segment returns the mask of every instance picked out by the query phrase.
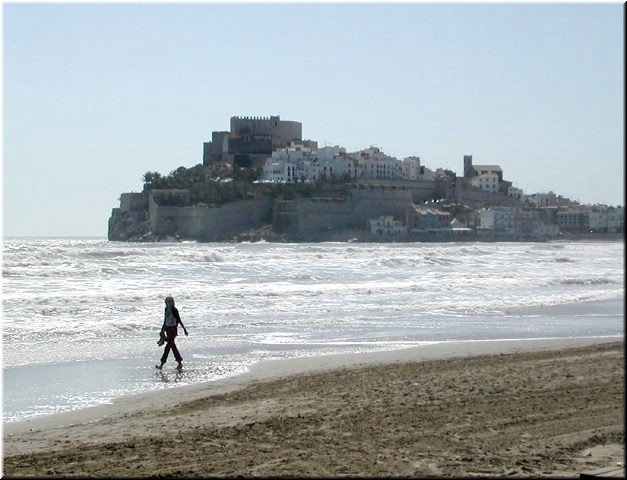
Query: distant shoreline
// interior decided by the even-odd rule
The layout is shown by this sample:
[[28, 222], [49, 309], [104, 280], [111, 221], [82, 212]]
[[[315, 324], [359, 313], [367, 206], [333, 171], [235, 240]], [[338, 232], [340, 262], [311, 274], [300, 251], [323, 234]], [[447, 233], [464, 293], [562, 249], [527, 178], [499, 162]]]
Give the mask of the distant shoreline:
[[[569, 234], [554, 238], [538, 239], [498, 237], [488, 237], [475, 234], [470, 234], [457, 237], [453, 235], [426, 235], [419, 237], [414, 236], [378, 237], [368, 232], [352, 231], [340, 231], [311, 235], [306, 238], [275, 235], [252, 234], [240, 235], [232, 240], [224, 240], [224, 242], [206, 241], [198, 240], [199, 243], [239, 243], [248, 242], [252, 243], [261, 241], [269, 243], [325, 243], [329, 242], [338, 243], [366, 243], [383, 244], [390, 243], [423, 244], [446, 243], [544, 243], [578, 241], [598, 241], [625, 242], [624, 233], [600, 234]], [[170, 241], [189, 241], [185, 239], [173, 239]]]
[[[625, 233], [613, 233], [611, 234], [570, 234], [555, 238], [543, 240], [523, 239], [524, 240], [502, 238], [496, 239], [475, 238], [469, 239], [447, 239], [436, 238], [429, 240], [412, 240], [396, 238], [373, 240], [363, 240], [355, 239], [353, 234], [344, 240], [323, 239], [311, 240], [278, 239], [261, 237], [254, 241], [264, 241], [268, 243], [323, 243], [327, 242], [364, 243], [478, 243], [545, 243], [567, 241], [625, 241]], [[232, 240], [216, 241], [211, 242], [188, 239], [177, 239], [154, 241], [126, 241], [108, 240], [107, 235], [101, 236], [16, 236], [4, 236], [2, 240], [43, 240], [47, 239], [72, 240], [103, 240], [112, 243], [169, 243], [177, 241], [196, 241], [200, 243], [238, 243], [249, 242], [252, 240], [244, 239], [237, 241]], [[337, 236], [348, 236], [338, 232]]]

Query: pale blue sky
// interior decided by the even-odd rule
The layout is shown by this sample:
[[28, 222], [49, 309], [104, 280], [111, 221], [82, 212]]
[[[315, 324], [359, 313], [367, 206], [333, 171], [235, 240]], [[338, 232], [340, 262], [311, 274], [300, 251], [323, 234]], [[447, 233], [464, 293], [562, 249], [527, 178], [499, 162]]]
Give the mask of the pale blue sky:
[[393, 156], [419, 155], [426, 166], [434, 170], [442, 166], [463, 174], [463, 154], [472, 154], [475, 164], [501, 164], [505, 178], [528, 193], [550, 191], [587, 203], [624, 204], [624, 8], [622, 4], [186, 4], [3, 4], [4, 103], [3, 198], [4, 235], [106, 236], [108, 218], [121, 192], [141, 190], [143, 172], [156, 170], [166, 174], [180, 166], [202, 163], [202, 146], [214, 130], [228, 130], [231, 115], [279, 116], [283, 119], [303, 122], [303, 137], [356, 150], [374, 144]]

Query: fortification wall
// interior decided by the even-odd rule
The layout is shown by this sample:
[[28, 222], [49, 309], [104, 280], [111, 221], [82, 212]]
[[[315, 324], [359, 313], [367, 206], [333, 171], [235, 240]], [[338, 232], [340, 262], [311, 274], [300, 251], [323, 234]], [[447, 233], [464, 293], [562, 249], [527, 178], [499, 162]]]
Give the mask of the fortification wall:
[[298, 205], [295, 200], [279, 200], [275, 202], [273, 209], [273, 216], [272, 229], [274, 233], [283, 234], [297, 235], [299, 230], [299, 220]]
[[[230, 122], [230, 134], [239, 136], [245, 133], [248, 136], [268, 136], [272, 138], [271, 148], [274, 149], [283, 146], [287, 146], [293, 140], [302, 141], [302, 123], [294, 121], [281, 121], [279, 116], [271, 116], [269, 117], [231, 117]], [[233, 145], [229, 145], [229, 150], [233, 152]], [[216, 139], [213, 139], [213, 143], [216, 143]]]
[[277, 233], [305, 236], [313, 236], [325, 232], [365, 228], [368, 219], [384, 215], [402, 216], [406, 208], [411, 205], [411, 191], [371, 186], [373, 188], [353, 188], [347, 198], [308, 198], [291, 201], [277, 202], [274, 209], [273, 220], [273, 230]]
[[134, 192], [127, 193], [122, 193], [120, 196], [120, 205], [119, 210], [122, 212], [139, 211], [146, 210], [148, 206], [148, 202], [147, 195], [142, 192], [138, 193]]
[[211, 152], [212, 155], [220, 155], [224, 153], [228, 150], [228, 140], [229, 132], [225, 131], [212, 131]]
[[265, 154], [269, 157], [272, 152], [273, 142], [273, 138], [255, 135], [247, 138], [241, 137], [236, 137], [228, 138], [228, 154]]
[[354, 208], [351, 218], [351, 224], [356, 225], [365, 225], [368, 219], [378, 217], [384, 215], [403, 216], [406, 208], [412, 205], [412, 193], [410, 190], [374, 187], [366, 189], [355, 189], [351, 190], [351, 194]]
[[152, 233], [160, 237], [176, 236], [207, 241], [226, 240], [230, 239], [234, 234], [241, 233], [242, 230], [259, 227], [270, 222], [273, 202], [272, 198], [260, 198], [229, 203], [221, 206], [205, 206], [179, 207], [159, 206], [151, 199], [149, 213]]
[[249, 134], [254, 135], [271, 135], [279, 130], [280, 120], [279, 116], [261, 117], [239, 117], [235, 116], [230, 118], [230, 134], [239, 135], [242, 130], [248, 131]]
[[302, 123], [294, 121], [280, 121], [279, 125], [278, 140], [279, 145], [275, 146], [285, 146], [289, 145], [291, 141], [302, 141]]
[[458, 178], [453, 186], [448, 189], [446, 193], [446, 197], [447, 201], [455, 202], [464, 204], [474, 208], [480, 208], [486, 206], [522, 206], [521, 200], [516, 198], [500, 194], [486, 192], [476, 189], [464, 184], [461, 178]]
[[399, 180], [377, 179], [360, 178], [355, 181], [357, 188], [369, 188], [369, 186], [383, 186], [395, 190], [406, 190], [411, 192], [412, 202], [418, 203], [433, 199], [434, 193], [438, 192], [438, 186], [434, 180]]
[[320, 232], [341, 229], [347, 226], [353, 210], [353, 206], [348, 199], [321, 198], [317, 199], [305, 199], [298, 202], [298, 235], [305, 235], [315, 234]]

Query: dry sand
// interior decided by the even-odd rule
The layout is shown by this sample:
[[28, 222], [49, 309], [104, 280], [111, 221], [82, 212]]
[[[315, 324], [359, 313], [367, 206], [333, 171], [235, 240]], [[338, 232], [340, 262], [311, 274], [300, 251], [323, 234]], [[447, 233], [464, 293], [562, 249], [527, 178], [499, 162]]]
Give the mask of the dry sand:
[[338, 356], [264, 363], [244, 375], [218, 382], [122, 399], [113, 404], [25, 422], [4, 424], [3, 470], [4, 476], [99, 476], [103, 477], [180, 476], [296, 476], [300, 477], [381, 476], [547, 476], [578, 477], [581, 472], [614, 465], [624, 461], [624, 343], [611, 338], [439, 344], [393, 352], [353, 356]]

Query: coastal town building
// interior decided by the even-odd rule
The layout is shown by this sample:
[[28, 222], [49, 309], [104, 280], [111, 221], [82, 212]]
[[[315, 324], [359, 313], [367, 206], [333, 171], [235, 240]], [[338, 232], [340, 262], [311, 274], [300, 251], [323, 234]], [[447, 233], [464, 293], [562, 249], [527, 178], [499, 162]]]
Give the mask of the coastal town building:
[[[581, 206], [580, 208], [587, 212], [588, 219], [587, 224], [590, 233], [619, 233], [624, 231], [624, 211], [623, 207], [609, 207], [605, 205], [592, 205], [590, 206]], [[584, 221], [582, 228], [585, 228], [586, 224]]]
[[480, 224], [478, 229], [486, 231], [491, 231], [498, 235], [516, 235], [516, 213], [517, 209], [514, 207], [491, 207], [489, 208], [480, 209]]
[[263, 168], [264, 175], [264, 179], [277, 183], [294, 183], [304, 178], [314, 182], [319, 175], [318, 167], [315, 163], [317, 158], [314, 152], [311, 148], [300, 145], [295, 142], [291, 142], [289, 146], [275, 150], [265, 164]]
[[564, 207], [578, 204], [571, 200], [560, 195], [557, 195], [551, 191], [547, 193], [535, 193], [527, 195], [523, 195], [522, 198], [524, 202], [533, 207]]
[[404, 159], [401, 165], [401, 174], [403, 179], [410, 180], [419, 180], [421, 173], [421, 168], [424, 172], [424, 167], [421, 167], [420, 157], [416, 156], [411, 156]]
[[275, 183], [294, 183], [301, 182], [312, 183], [321, 178], [340, 178], [347, 175], [351, 178], [361, 177], [362, 169], [356, 159], [347, 155], [344, 148], [337, 146], [329, 146], [318, 149], [313, 149], [292, 141], [290, 146], [278, 149], [273, 152], [271, 157], [267, 159], [263, 169], [263, 180]]
[[351, 178], [356, 178], [362, 175], [361, 167], [355, 159], [348, 155], [346, 151], [343, 147], [335, 146], [327, 146], [317, 149], [317, 160], [320, 166], [320, 174], [328, 178], [333, 178], [338, 179], [347, 176]]
[[263, 170], [263, 181], [277, 183], [314, 182], [322, 176], [338, 178], [346, 176], [352, 179], [361, 179], [427, 181], [433, 182], [435, 178], [434, 172], [422, 165], [419, 157], [413, 156], [408, 157], [401, 161], [382, 152], [380, 148], [374, 146], [355, 152], [347, 152], [345, 148], [338, 146], [328, 146], [320, 148], [309, 148], [302, 142], [291, 142], [290, 146], [279, 148], [272, 152], [271, 156], [267, 158]]
[[625, 215], [624, 211], [624, 207], [610, 207], [607, 211], [607, 233], [624, 233], [624, 219]]
[[588, 213], [588, 227], [591, 232], [600, 232], [604, 233], [608, 231], [608, 214], [607, 209], [603, 208], [593, 208]]
[[353, 155], [362, 167], [363, 171], [362, 176], [366, 178], [378, 179], [399, 180], [402, 178], [402, 173], [401, 162], [396, 158], [385, 154], [378, 147], [373, 146], [356, 152]]
[[409, 231], [416, 233], [441, 231], [444, 229], [450, 228], [451, 218], [450, 213], [437, 208], [418, 205], [412, 205], [406, 212], [406, 224]]
[[[509, 196], [512, 185], [511, 182], [504, 180], [502, 168], [498, 165], [474, 165], [472, 155], [464, 155], [463, 159], [464, 165], [464, 173], [463, 180], [468, 184], [484, 192], [493, 193], [502, 193]], [[517, 198], [521, 197], [514, 194], [510, 196]]]
[[508, 194], [509, 196], [514, 198], [521, 199], [524, 197], [524, 192], [519, 188], [512, 186], [510, 186], [508, 190]]
[[401, 163], [401, 177], [403, 180], [418, 181], [435, 181], [435, 173], [431, 170], [421, 164], [420, 156], [408, 156]]
[[391, 237], [407, 235], [407, 229], [401, 220], [393, 218], [395, 217], [389, 215], [385, 216], [381, 216], [374, 218], [368, 220], [368, 226], [372, 235]]
[[577, 207], [572, 207], [560, 208], [557, 212], [557, 224], [562, 232], [575, 233], [581, 233], [589, 231], [589, 214], [584, 207], [579, 206]]
[[516, 225], [515, 226], [515, 235], [522, 238], [539, 239], [555, 238], [559, 234], [559, 230], [554, 221], [555, 215], [548, 215], [541, 209], [518, 208], [515, 212]]
[[481, 174], [474, 177], [470, 180], [471, 185], [483, 191], [493, 193], [499, 193], [499, 178], [497, 174], [491, 173], [487, 173], [485, 174]]
[[475, 170], [477, 176], [488, 175], [492, 175], [496, 176], [498, 182], [503, 182], [503, 173], [501, 167], [497, 165], [473, 165], [473, 169]]

